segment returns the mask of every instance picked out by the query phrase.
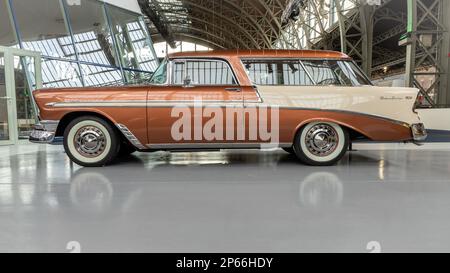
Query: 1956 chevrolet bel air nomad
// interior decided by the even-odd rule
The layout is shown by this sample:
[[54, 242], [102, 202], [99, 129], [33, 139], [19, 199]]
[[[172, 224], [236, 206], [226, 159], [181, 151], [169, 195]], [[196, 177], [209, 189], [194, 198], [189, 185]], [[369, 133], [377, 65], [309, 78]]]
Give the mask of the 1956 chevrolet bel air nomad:
[[138, 151], [216, 150], [221, 149], [279, 147], [295, 155], [306, 164], [323, 166], [337, 163], [347, 151], [351, 142], [357, 140], [411, 142], [423, 141], [426, 137], [426, 131], [414, 109], [418, 90], [409, 88], [383, 88], [373, 86], [368, 78], [349, 57], [342, 53], [327, 51], [300, 51], [253, 50], [249, 51], [215, 51], [199, 53], [179, 53], [168, 56], [155, 72], [147, 86], [103, 87], [97, 88], [49, 89], [38, 90], [33, 93], [39, 110], [39, 121], [30, 137], [31, 142], [44, 143], [63, 143], [65, 150], [72, 161], [83, 166], [102, 166], [109, 163], [118, 156]]

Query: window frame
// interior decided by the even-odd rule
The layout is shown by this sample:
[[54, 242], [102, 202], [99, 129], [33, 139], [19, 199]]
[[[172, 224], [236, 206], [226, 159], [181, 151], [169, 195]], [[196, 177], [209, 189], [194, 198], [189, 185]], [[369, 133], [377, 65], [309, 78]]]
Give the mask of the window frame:
[[[260, 86], [317, 86], [316, 82], [315, 82], [310, 73], [306, 68], [303, 63], [302, 60], [306, 60], [307, 59], [287, 58], [241, 58], [240, 61], [243, 68], [249, 80], [253, 85]], [[308, 78], [313, 84], [314, 85], [288, 85], [284, 84], [268, 85], [257, 84], [253, 83], [252, 79], [251, 78], [249, 74], [248, 76], [247, 70], [244, 63], [246, 61], [257, 63], [262, 63], [266, 61], [275, 61], [273, 62], [282, 61], [290, 62], [294, 61], [298, 61], [298, 62], [304, 71]]]
[[187, 67], [186, 63], [190, 61], [197, 62], [202, 62], [200, 61], [207, 62], [220, 62], [226, 64], [226, 65], [231, 72], [231, 75], [236, 84], [200, 84], [192, 85], [192, 87], [216, 86], [231, 86], [235, 87], [237, 86], [241, 86], [240, 82], [233, 68], [230, 64], [226, 59], [218, 58], [173, 58], [171, 59], [170, 60], [170, 73], [168, 73], [169, 78], [170, 76], [169, 84], [172, 86], [178, 86], [176, 87], [184, 86], [184, 84], [176, 84], [174, 83], [175, 79], [174, 80], [175, 73], [174, 68], [175, 70], [175, 63], [184, 63], [184, 69], [183, 73], [185, 76], [187, 68]]
[[[170, 59], [166, 58], [165, 58], [161, 61], [160, 61], [158, 66], [153, 73], [152, 76], [148, 82], [148, 85], [159, 86], [166, 86], [170, 85], [170, 82], [171, 72], [172, 63]], [[151, 82], [154, 76], [158, 70], [165, 62], [166, 68], [166, 79], [164, 83], [153, 83]]]
[[[298, 61], [301, 66], [304, 70], [309, 79], [313, 85], [290, 85], [282, 84], [270, 85], [256, 84], [254, 85], [261, 86], [285, 86], [290, 87], [295, 86], [304, 87], [323, 86], [321, 85], [317, 85], [317, 83], [312, 76], [309, 71], [304, 64], [304, 61], [335, 61], [350, 62], [354, 64], [355, 66], [364, 77], [364, 79], [368, 82], [370, 86], [374, 86], [372, 82], [369, 78], [357, 64], [354, 60], [350, 59], [323, 58], [275, 58], [265, 57], [263, 58], [240, 58], [241, 64], [243, 68], [246, 73], [249, 80], [253, 84], [254, 84], [249, 74], [248, 76], [246, 67], [244, 62], [256, 62], [254, 63], [269, 61]], [[359, 87], [364, 85], [357, 86], [355, 85], [350, 86], [344, 85], [339, 85], [342, 87]]]

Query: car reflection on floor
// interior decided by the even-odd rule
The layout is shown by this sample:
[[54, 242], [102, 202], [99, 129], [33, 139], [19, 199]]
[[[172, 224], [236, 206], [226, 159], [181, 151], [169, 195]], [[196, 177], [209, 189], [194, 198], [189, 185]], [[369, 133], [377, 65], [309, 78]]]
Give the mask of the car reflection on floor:
[[167, 153], [137, 154], [105, 168], [81, 168], [70, 163], [62, 152], [58, 149], [50, 151], [26, 152], [0, 157], [0, 216], [4, 219], [0, 224], [0, 250], [16, 251], [33, 250], [62, 252], [67, 241], [81, 241], [84, 251], [192, 251], [196, 252], [209, 251], [229, 252], [252, 251], [298, 252], [307, 251], [352, 251], [365, 252], [367, 242], [380, 240], [385, 251], [447, 250], [450, 242], [447, 230], [450, 225], [446, 210], [450, 205], [450, 190], [448, 156], [446, 152], [430, 151], [362, 151], [350, 154], [339, 165], [331, 167], [310, 167], [299, 164], [293, 157], [283, 152], [237, 151], [190, 153]]

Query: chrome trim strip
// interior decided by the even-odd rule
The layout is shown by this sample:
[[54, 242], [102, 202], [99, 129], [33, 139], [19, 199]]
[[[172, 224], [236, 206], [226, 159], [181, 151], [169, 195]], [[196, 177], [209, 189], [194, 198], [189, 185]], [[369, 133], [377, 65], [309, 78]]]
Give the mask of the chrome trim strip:
[[146, 149], [146, 148], [135, 136], [125, 125], [121, 124], [116, 124], [117, 127], [122, 133], [130, 142], [132, 145], [141, 150]]
[[67, 107], [74, 108], [95, 107], [146, 107], [148, 102], [144, 101], [116, 101], [112, 102], [98, 101], [79, 101], [75, 102], [53, 102], [45, 105], [57, 108], [62, 108]]
[[315, 111], [330, 112], [347, 114], [364, 116], [372, 118], [376, 118], [379, 119], [398, 124], [399, 125], [409, 128], [410, 124], [407, 123], [402, 121], [397, 120], [371, 114], [357, 112], [344, 110], [333, 110], [329, 109], [311, 108], [290, 107], [281, 107], [278, 109], [289, 110], [296, 110]]
[[261, 149], [265, 147], [270, 148], [287, 148], [292, 146], [292, 143], [166, 143], [164, 144], [149, 144], [146, 146], [150, 149], [253, 149], [258, 148], [256, 149]]
[[261, 95], [258, 89], [258, 85], [253, 85], [255, 86], [252, 86], [257, 95], [258, 99], [257, 101], [250, 101], [244, 100], [244, 103], [264, 103], [264, 100]]
[[[105, 102], [98, 101], [94, 102], [75, 102], [53, 103], [53, 107], [71, 107], [75, 108], [94, 107], [113, 107], [150, 108], [164, 108], [184, 106], [191, 107], [197, 107], [194, 101], [191, 100], [187, 101], [127, 101]], [[327, 109], [314, 108], [294, 107], [278, 107], [281, 110], [292, 110], [315, 111], [330, 112], [341, 113], [364, 116], [381, 119], [407, 127], [411, 127], [408, 123], [393, 119], [376, 115], [345, 110]], [[247, 108], [260, 106], [261, 102], [253, 102], [249, 101], [242, 105], [242, 101], [202, 101], [203, 106], [213, 107], [212, 105], [208, 105], [208, 103], [214, 104], [217, 103], [224, 103], [224, 105], [218, 105], [215, 107], [225, 107], [229, 106]], [[271, 107], [277, 107], [276, 104]]]

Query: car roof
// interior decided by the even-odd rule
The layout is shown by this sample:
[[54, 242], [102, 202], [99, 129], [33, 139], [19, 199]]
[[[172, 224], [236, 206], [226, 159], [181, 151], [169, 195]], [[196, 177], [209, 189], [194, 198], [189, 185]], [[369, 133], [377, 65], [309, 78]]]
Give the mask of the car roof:
[[316, 50], [214, 50], [212, 51], [190, 52], [185, 52], [175, 53], [169, 54], [169, 58], [212, 58], [216, 57], [217, 58], [232, 57], [236, 56], [242, 58], [306, 58], [329, 59], [349, 59], [349, 56], [343, 53], [334, 51]]

